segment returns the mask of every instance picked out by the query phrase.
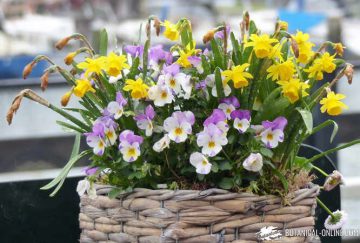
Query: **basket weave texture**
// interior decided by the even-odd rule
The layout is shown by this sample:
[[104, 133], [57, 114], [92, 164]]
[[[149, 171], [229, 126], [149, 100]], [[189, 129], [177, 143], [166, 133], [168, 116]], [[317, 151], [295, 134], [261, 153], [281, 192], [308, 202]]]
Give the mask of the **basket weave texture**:
[[297, 230], [312, 230], [315, 223], [314, 216], [316, 204], [316, 198], [320, 188], [316, 185], [311, 185], [307, 188], [296, 191], [291, 201], [291, 206], [281, 206], [281, 198], [272, 195], [260, 196], [249, 193], [235, 193], [220, 189], [209, 189], [204, 191], [188, 190], [154, 190], [138, 188], [131, 193], [121, 195], [114, 199], [106, 197], [112, 187], [103, 185], [95, 185], [98, 197], [91, 198], [84, 194], [81, 198], [79, 219], [82, 232], [80, 238], [81, 243], [105, 242], [109, 243], [122, 242], [139, 242], [143, 243], [168, 242], [194, 243], [211, 242], [255, 243], [260, 242], [258, 233], [263, 227], [270, 226], [277, 227], [283, 236], [270, 242], [310, 242], [309, 237], [299, 236], [285, 236], [285, 230], [291, 229], [293, 233]]

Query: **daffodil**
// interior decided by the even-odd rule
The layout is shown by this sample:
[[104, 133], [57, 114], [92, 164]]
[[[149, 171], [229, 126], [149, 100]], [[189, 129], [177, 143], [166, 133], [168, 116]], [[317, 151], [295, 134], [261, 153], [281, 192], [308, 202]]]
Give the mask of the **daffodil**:
[[125, 55], [117, 55], [113, 52], [111, 52], [106, 58], [106, 67], [105, 69], [107, 73], [111, 76], [115, 77], [119, 75], [123, 69], [129, 69], [130, 67], [128, 63], [127, 65], [127, 59]]
[[105, 67], [106, 62], [106, 58], [102, 56], [95, 59], [87, 58], [86, 58], [84, 62], [78, 63], [77, 66], [80, 69], [86, 69], [85, 73], [85, 77], [89, 77], [92, 73], [100, 74], [101, 72]]
[[267, 70], [268, 73], [267, 78], [271, 78], [274, 82], [276, 80], [286, 81], [290, 80], [293, 76], [295, 71], [295, 68], [291, 57], [287, 61], [280, 63], [276, 63], [270, 66]]
[[165, 27], [164, 36], [168, 39], [174, 41], [178, 40], [179, 38], [179, 34], [178, 25], [176, 24], [174, 24], [167, 20], [166, 19], [162, 25]]
[[246, 43], [245, 47], [248, 47], [253, 46], [253, 50], [255, 51], [255, 55], [259, 58], [264, 58], [269, 57], [270, 54], [272, 50], [273, 44], [278, 43], [278, 40], [270, 37], [269, 35], [265, 34], [260, 35], [260, 36], [256, 34], [252, 34], [250, 37], [250, 41]]
[[77, 80], [76, 81], [76, 85], [73, 90], [74, 95], [81, 98], [82, 97], [88, 92], [95, 92], [95, 90], [92, 86], [90, 81], [85, 79], [79, 79]]
[[149, 89], [148, 85], [145, 84], [141, 78], [138, 78], [136, 81], [131, 79], [127, 79], [125, 82], [126, 84], [123, 88], [124, 91], [131, 91], [131, 97], [135, 99], [137, 99], [146, 98], [148, 94], [148, 89]]
[[332, 73], [336, 68], [336, 66], [334, 62], [335, 55], [331, 56], [330, 55], [328, 52], [325, 52], [321, 57], [316, 59], [310, 68], [304, 69], [304, 71], [309, 73], [309, 78], [314, 78], [317, 80], [322, 80], [323, 78], [323, 72], [330, 73]]
[[295, 36], [292, 36], [295, 40], [298, 46], [299, 50], [299, 55], [297, 59], [300, 63], [302, 63], [306, 64], [309, 60], [314, 54], [313, 50], [312, 52], [312, 47], [316, 45], [309, 41], [309, 34], [298, 31]]
[[198, 52], [198, 49], [196, 49], [195, 41], [192, 46], [189, 44], [186, 46], [184, 50], [179, 50], [179, 54], [180, 56], [176, 62], [180, 65], [185, 68], [188, 68], [192, 66], [191, 61], [190, 63], [189, 57], [193, 56], [194, 55]]
[[279, 81], [278, 84], [281, 85], [282, 89], [282, 92], [285, 97], [287, 97], [290, 102], [291, 103], [295, 103], [298, 99], [299, 101], [300, 96], [303, 97], [308, 96], [308, 94], [306, 91], [310, 86], [306, 83], [302, 82], [298, 79], [291, 79], [288, 81]]
[[226, 70], [221, 73], [223, 77], [224, 76], [225, 77], [224, 82], [229, 82], [227, 81], [232, 80], [234, 84], [234, 87], [238, 89], [239, 88], [245, 87], [249, 85], [248, 79], [252, 79], [253, 77], [250, 73], [245, 71], [245, 69], [249, 67], [251, 65], [247, 63], [244, 64], [232, 67], [231, 70]]
[[339, 115], [342, 113], [343, 109], [348, 109], [348, 106], [344, 104], [341, 100], [345, 98], [346, 96], [342, 94], [336, 94], [332, 91], [327, 94], [327, 97], [323, 98], [320, 102], [321, 106], [322, 104], [321, 111], [322, 113], [326, 112], [330, 115], [335, 116]]
[[273, 59], [277, 59], [282, 62], [283, 61], [283, 57], [281, 51], [283, 43], [277, 43], [277, 44], [273, 46], [268, 57]]

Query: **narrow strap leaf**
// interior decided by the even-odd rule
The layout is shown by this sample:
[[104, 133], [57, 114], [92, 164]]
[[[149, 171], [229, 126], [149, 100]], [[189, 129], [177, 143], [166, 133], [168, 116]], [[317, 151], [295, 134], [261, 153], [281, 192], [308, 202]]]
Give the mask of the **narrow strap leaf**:
[[313, 117], [311, 111], [304, 109], [298, 108], [295, 109], [300, 113], [300, 114], [304, 122], [308, 134], [312, 133], [313, 127]]
[[102, 29], [100, 32], [99, 37], [99, 53], [101, 56], [105, 56], [107, 55], [108, 39], [108, 35], [106, 29]]
[[224, 91], [222, 81], [220, 69], [218, 66], [215, 70], [215, 80], [217, 95], [219, 98], [223, 98], [225, 95], [224, 96]]
[[330, 125], [333, 125], [333, 129], [330, 139], [330, 143], [332, 143], [338, 131], [338, 124], [333, 120], [328, 120], [324, 122], [314, 128], [313, 129], [310, 135], [314, 134], [326, 127]]

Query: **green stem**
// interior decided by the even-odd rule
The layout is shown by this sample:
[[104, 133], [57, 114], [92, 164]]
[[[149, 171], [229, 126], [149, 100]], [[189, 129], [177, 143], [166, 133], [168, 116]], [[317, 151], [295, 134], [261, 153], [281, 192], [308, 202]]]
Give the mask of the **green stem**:
[[86, 125], [82, 122], [61, 109], [51, 104], [50, 103], [48, 107], [62, 116], [75, 124], [80, 127], [87, 131], [90, 131], [91, 129], [90, 127]]
[[317, 197], [316, 200], [319, 205], [330, 215], [331, 215], [332, 218], [335, 219], [335, 216], [334, 215], [326, 205]]
[[330, 176], [324, 171], [318, 167], [313, 165], [312, 164], [312, 168], [316, 170], [326, 177]]
[[225, 156], [229, 161], [230, 162], [233, 164], [233, 162], [229, 155], [226, 153], [224, 149], [221, 150]]
[[351, 142], [345, 144], [323, 152], [307, 160], [307, 163], [310, 163], [322, 157], [337, 151], [351, 146], [356, 144], [360, 143], [360, 139], [358, 139]]

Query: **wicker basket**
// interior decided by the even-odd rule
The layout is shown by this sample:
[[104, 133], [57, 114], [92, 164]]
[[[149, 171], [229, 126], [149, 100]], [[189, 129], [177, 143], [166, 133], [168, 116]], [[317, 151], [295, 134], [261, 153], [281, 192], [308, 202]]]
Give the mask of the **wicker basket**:
[[285, 236], [284, 229], [303, 230], [312, 230], [314, 226], [314, 215], [316, 204], [316, 198], [320, 188], [316, 185], [312, 185], [307, 188], [296, 191], [290, 206], [283, 207], [279, 197], [269, 195], [265, 196], [260, 196], [248, 193], [234, 193], [219, 189], [211, 189], [203, 191], [185, 190], [172, 191], [168, 190], [135, 189], [132, 193], [120, 196], [116, 199], [110, 199], [106, 196], [112, 187], [101, 185], [96, 185], [97, 197], [92, 199], [85, 195], [81, 197], [79, 221], [82, 232], [80, 242], [84, 243], [105, 242], [109, 243], [118, 242], [192, 242], [197, 243], [206, 242], [231, 242], [235, 243], [246, 242], [260, 242], [258, 233], [264, 226], [274, 226], [283, 234], [282, 238], [270, 242], [309, 242], [309, 238], [301, 236]]

